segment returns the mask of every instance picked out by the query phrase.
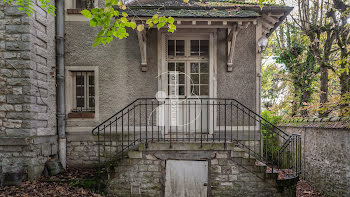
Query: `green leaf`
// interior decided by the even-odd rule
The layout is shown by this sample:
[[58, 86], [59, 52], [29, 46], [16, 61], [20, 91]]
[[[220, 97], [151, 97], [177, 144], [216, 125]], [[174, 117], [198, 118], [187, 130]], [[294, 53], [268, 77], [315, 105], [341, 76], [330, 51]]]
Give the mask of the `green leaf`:
[[123, 17], [127, 17], [129, 15], [125, 12], [122, 13]]
[[174, 18], [172, 17], [168, 17], [167, 20], [167, 22], [173, 24], [174, 22]]
[[91, 27], [96, 27], [97, 25], [97, 20], [94, 18], [90, 20], [89, 23]]
[[88, 18], [92, 18], [92, 15], [90, 11], [85, 9], [86, 10], [82, 10], [81, 13], [82, 15]]
[[134, 29], [135, 29], [137, 25], [136, 24], [135, 22], [131, 22], [130, 25], [131, 28]]

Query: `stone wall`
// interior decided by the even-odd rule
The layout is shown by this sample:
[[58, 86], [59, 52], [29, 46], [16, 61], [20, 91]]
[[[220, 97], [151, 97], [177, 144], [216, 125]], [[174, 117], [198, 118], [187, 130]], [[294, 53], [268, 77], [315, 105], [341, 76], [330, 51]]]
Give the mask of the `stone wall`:
[[[155, 143], [151, 143], [146, 150], [142, 144], [137, 151], [128, 151], [128, 158], [114, 164], [115, 168], [109, 174], [108, 189], [111, 194], [119, 196], [132, 196], [131, 190], [138, 191], [141, 196], [163, 196], [165, 189], [165, 179], [167, 160], [191, 160], [196, 161], [201, 160], [208, 161], [208, 193], [212, 196], [279, 196], [280, 194], [276, 188], [274, 182], [270, 182], [265, 179], [263, 170], [259, 173], [252, 172], [249, 167], [255, 165], [255, 159], [250, 160], [236, 155], [242, 153], [233, 151], [235, 148], [229, 146], [225, 151], [223, 146], [218, 144], [206, 144], [200, 149], [194, 148], [199, 146], [199, 144], [174, 144], [170, 150], [169, 144]], [[212, 147], [222, 147], [216, 149]]]
[[34, 7], [35, 11], [30, 18], [23, 12], [18, 10], [17, 7], [9, 6], [1, 0], [0, 5], [0, 119], [0, 174], [4, 180], [15, 178], [10, 174], [19, 173], [31, 179], [35, 178], [41, 174], [44, 164], [49, 157], [57, 154], [56, 118], [55, 89], [55, 16], [48, 14], [38, 6], [38, 2], [34, 0]]
[[290, 134], [296, 133], [301, 135], [302, 139], [302, 175], [307, 181], [309, 183], [326, 196], [350, 196], [350, 136], [349, 121], [343, 122], [322, 121], [318, 122], [304, 122], [286, 123], [281, 125], [284, 131]]

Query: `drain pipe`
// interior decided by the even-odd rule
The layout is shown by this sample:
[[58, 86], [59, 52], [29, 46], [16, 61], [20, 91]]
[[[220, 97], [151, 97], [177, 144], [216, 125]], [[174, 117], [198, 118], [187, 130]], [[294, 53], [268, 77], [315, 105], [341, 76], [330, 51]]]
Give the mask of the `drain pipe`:
[[63, 167], [66, 168], [66, 150], [65, 119], [65, 79], [64, 74], [65, 70], [64, 61], [64, 0], [56, 0], [56, 91], [57, 113], [57, 125], [59, 152], [59, 159]]

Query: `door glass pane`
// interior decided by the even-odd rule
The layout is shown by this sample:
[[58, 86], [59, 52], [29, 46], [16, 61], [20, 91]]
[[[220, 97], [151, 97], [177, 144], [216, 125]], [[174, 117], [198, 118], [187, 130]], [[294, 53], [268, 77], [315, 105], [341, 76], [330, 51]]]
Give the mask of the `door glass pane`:
[[182, 73], [186, 72], [185, 71], [185, 67], [184, 63], [176, 63], [176, 71], [178, 71]]
[[197, 85], [192, 85], [191, 88], [191, 95], [199, 95], [199, 86]]
[[190, 45], [191, 43], [191, 55], [195, 56], [199, 56], [199, 40], [191, 40]]
[[184, 96], [185, 94], [185, 86], [184, 85], [180, 85], [179, 87], [178, 85], [178, 95]]
[[209, 81], [208, 74], [201, 74], [200, 77], [200, 84], [209, 84]]
[[178, 80], [179, 84], [185, 84], [185, 74], [179, 74], [179, 82]]
[[176, 56], [184, 56], [185, 52], [185, 41], [183, 40], [176, 40]]
[[209, 90], [208, 85], [201, 85], [200, 88], [200, 95], [206, 96], [207, 94], [208, 96]]
[[199, 74], [191, 74], [191, 83], [194, 84], [199, 84]]
[[191, 63], [191, 73], [199, 73], [199, 67], [198, 63]]
[[173, 40], [168, 40], [168, 56], [174, 56], [175, 54], [175, 41]]
[[168, 95], [177, 95], [177, 93], [176, 86], [174, 85], [169, 85], [168, 88]]
[[209, 68], [208, 63], [201, 63], [200, 68], [200, 72], [203, 73], [209, 73]]

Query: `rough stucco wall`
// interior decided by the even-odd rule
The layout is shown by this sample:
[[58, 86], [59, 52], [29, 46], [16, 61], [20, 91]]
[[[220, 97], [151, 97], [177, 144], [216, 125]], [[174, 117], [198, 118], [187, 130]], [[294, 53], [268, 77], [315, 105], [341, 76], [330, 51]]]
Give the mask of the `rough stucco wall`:
[[1, 57], [0, 72], [1, 89], [0, 104], [0, 174], [5, 182], [13, 178], [11, 174], [21, 172], [30, 179], [35, 178], [40, 175], [48, 158], [57, 154], [56, 118], [55, 91], [55, 17], [48, 14], [34, 3], [34, 7], [35, 11], [30, 18], [23, 12], [17, 10], [17, 7], [5, 5], [2, 1], [0, 4], [0, 53]]
[[256, 112], [256, 35], [255, 26], [249, 25], [247, 29], [241, 29], [237, 36], [234, 57], [234, 63], [232, 72], [227, 72], [227, 31], [224, 29], [218, 29], [218, 33], [217, 40], [218, 38], [217, 65], [218, 70], [217, 79], [217, 94], [218, 98], [233, 98], [245, 105], [252, 110]]
[[340, 129], [324, 128], [291, 126], [285, 127], [281, 127], [289, 134], [300, 134], [302, 137], [302, 176], [313, 186], [319, 191], [328, 196], [350, 196], [350, 129]]
[[[66, 44], [65, 48], [66, 52], [65, 59], [66, 66], [98, 66], [99, 72], [98, 81], [99, 79], [99, 89], [100, 121], [104, 120], [120, 110], [137, 98], [148, 97], [154, 97], [157, 90], [157, 75], [158, 71], [157, 66], [157, 49], [156, 31], [152, 31], [148, 33], [148, 41], [149, 45], [148, 52], [148, 72], [141, 72], [140, 67], [140, 51], [137, 36], [134, 31], [129, 32], [130, 36], [126, 39], [113, 41], [109, 44], [105, 46], [92, 47], [93, 41], [98, 32], [90, 27], [88, 22], [66, 22]], [[78, 126], [96, 126], [98, 122], [90, 121], [81, 121], [77, 122], [68, 120], [67, 127]]]

